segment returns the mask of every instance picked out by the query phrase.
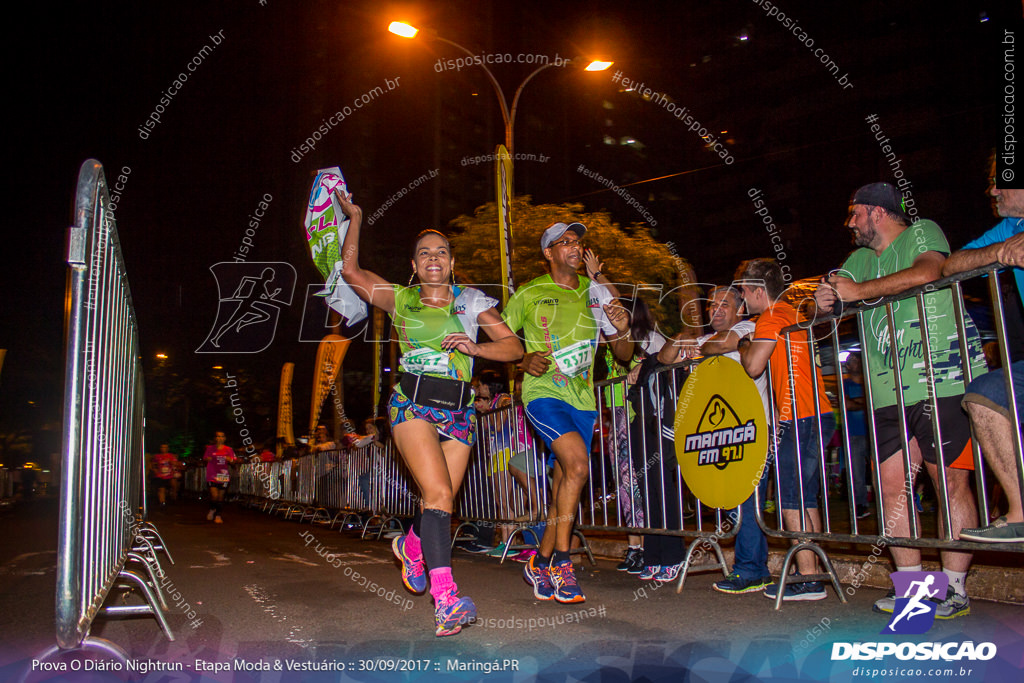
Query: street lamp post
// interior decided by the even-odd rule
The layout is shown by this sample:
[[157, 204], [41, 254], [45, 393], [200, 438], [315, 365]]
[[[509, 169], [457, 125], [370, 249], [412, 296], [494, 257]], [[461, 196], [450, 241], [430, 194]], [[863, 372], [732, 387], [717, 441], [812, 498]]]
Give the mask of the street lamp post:
[[[496, 192], [499, 220], [499, 240], [501, 252], [502, 304], [506, 304], [508, 297], [514, 289], [514, 279], [511, 271], [512, 255], [511, 217], [514, 139], [514, 123], [519, 100], [525, 86], [538, 74], [548, 68], [563, 65], [548, 62], [535, 69], [518, 85], [509, 108], [502, 88], [489, 68], [481, 61], [473, 61], [483, 69], [498, 98], [504, 126], [504, 147], [499, 146], [495, 153], [496, 177]], [[425, 39], [444, 43], [462, 52], [471, 58], [476, 56], [462, 45], [441, 37], [432, 29], [425, 29], [423, 33]], [[586, 63], [585, 71], [602, 71], [613, 65], [611, 61], [587, 61], [581, 58], [565, 61], [566, 65], [581, 65]], [[406, 38], [413, 38], [421, 32], [407, 23], [392, 22], [389, 27], [390, 32]]]
[[[486, 64], [480, 62], [476, 64], [481, 67], [489, 80], [498, 99], [503, 120], [505, 137], [505, 145], [511, 155], [514, 150], [514, 139], [513, 130], [519, 99], [524, 88], [536, 75], [548, 68], [563, 65], [549, 62], [540, 66], [527, 75], [517, 88], [514, 94], [511, 107], [509, 107], [501, 86]], [[422, 33], [426, 40], [441, 42], [453, 47], [472, 58], [477, 55], [458, 43], [439, 36], [435, 30], [431, 29], [420, 30], [401, 22], [392, 22], [389, 28], [389, 32], [411, 39]], [[607, 69], [614, 63], [610, 61], [588, 61], [578, 57], [571, 60], [565, 60], [564, 65], [581, 65], [586, 63], [585, 71], [602, 71]]]

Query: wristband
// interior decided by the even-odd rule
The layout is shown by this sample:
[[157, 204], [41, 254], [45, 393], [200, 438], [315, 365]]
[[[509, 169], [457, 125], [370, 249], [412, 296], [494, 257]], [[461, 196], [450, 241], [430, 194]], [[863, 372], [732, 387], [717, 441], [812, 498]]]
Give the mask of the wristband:
[[591, 277], [591, 279], [595, 279], [600, 276], [602, 275], [602, 271], [596, 271]]

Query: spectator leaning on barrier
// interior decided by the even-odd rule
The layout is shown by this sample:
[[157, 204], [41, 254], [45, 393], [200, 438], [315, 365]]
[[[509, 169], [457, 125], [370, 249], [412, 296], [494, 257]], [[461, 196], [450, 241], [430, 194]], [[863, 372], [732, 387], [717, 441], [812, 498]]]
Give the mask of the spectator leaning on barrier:
[[[912, 468], [923, 462], [938, 492], [939, 488], [929, 384], [923, 356], [920, 313], [913, 298], [892, 304], [897, 347], [890, 343], [886, 310], [882, 306], [862, 314], [869, 338], [862, 340], [870, 379], [886, 536], [909, 537], [906, 492], [906, 474], [904, 470], [896, 391], [903, 391]], [[898, 189], [887, 183], [875, 183], [860, 187], [852, 197], [846, 226], [852, 231], [857, 248], [814, 294], [819, 309], [830, 313], [839, 301], [858, 301], [893, 295], [938, 279], [950, 248], [942, 231], [935, 222], [921, 218], [910, 225]], [[957, 539], [962, 528], [978, 522], [967, 471], [954, 466], [958, 457], [971, 455], [969, 422], [959, 403], [964, 390], [952, 296], [949, 291], [926, 293], [925, 302], [938, 417], [941, 426], [952, 538]], [[972, 553], [946, 550], [941, 553], [943, 571], [949, 576], [949, 590], [936, 611], [937, 618], [947, 619], [968, 614], [970, 610], [964, 584]], [[921, 554], [919, 549], [890, 546], [897, 571], [921, 571]], [[973, 372], [984, 370], [980, 338], [970, 318], [965, 316], [967, 342]], [[896, 599], [892, 591], [874, 604], [875, 611], [892, 613]], [[903, 387], [896, 387], [890, 360], [898, 357]]]
[[331, 450], [335, 450], [337, 447], [334, 441], [329, 438], [327, 427], [320, 423], [316, 428], [314, 434], [314, 442], [311, 448], [312, 452], [319, 452]]
[[[740, 363], [740, 354], [737, 348], [740, 340], [755, 332], [755, 323], [745, 319], [745, 309], [741, 292], [733, 287], [717, 286], [709, 294], [708, 315], [713, 333], [700, 336], [695, 340], [677, 336], [671, 346], [666, 345], [659, 356], [659, 361], [669, 364], [698, 356], [722, 355]], [[712, 588], [723, 593], [736, 594], [762, 591], [773, 582], [767, 566], [768, 556], [767, 540], [756, 519], [754, 494], [759, 492], [762, 508], [767, 490], [766, 466], [762, 472], [761, 486], [741, 504], [742, 516], [735, 543], [735, 559], [733, 569], [727, 578], [714, 584]], [[767, 375], [763, 373], [753, 379], [761, 396], [766, 416], [769, 412], [767, 393]], [[735, 512], [730, 517], [735, 524]], [[767, 421], [770, 429], [771, 418]]]
[[[798, 312], [782, 298], [785, 287], [781, 268], [774, 259], [762, 258], [743, 262], [735, 275], [749, 313], [758, 315], [753, 335], [738, 342], [742, 365], [750, 377], [757, 378], [769, 368], [774, 396], [779, 497], [784, 526], [791, 531], [822, 532], [822, 524], [818, 504], [821, 477], [820, 445], [828, 442], [835, 430], [835, 422], [819, 370], [810, 352], [808, 332], [791, 333], [788, 345], [791, 351], [787, 355], [787, 339], [780, 331], [799, 322]], [[820, 600], [826, 597], [824, 586], [820, 581], [788, 582], [783, 600]], [[817, 558], [812, 551], [802, 551], [796, 555], [798, 575], [818, 574]], [[764, 595], [774, 600], [777, 596], [777, 584], [766, 588]], [[794, 401], [790, 391], [790, 363], [792, 368], [796, 396]], [[800, 458], [799, 480], [796, 465], [797, 453]], [[817, 405], [814, 400], [814, 385], [817, 385]]]
[[[1024, 542], [1024, 514], [1014, 444], [1012, 419], [1003, 371], [998, 370], [977, 377], [968, 385], [962, 404], [969, 414], [973, 430], [983, 454], [1006, 493], [1008, 501], [1008, 513], [986, 527], [961, 530], [960, 538], [984, 542]], [[999, 189], [995, 184], [994, 167], [988, 192], [993, 197], [995, 212], [1004, 219], [991, 229], [952, 255], [943, 266], [942, 273], [946, 275], [971, 270], [997, 262], [1012, 267], [1020, 299], [1024, 303], [1024, 189]], [[1024, 418], [1024, 360], [1017, 360], [1010, 365], [1019, 420]], [[1011, 298], [1007, 305], [1017, 305]]]

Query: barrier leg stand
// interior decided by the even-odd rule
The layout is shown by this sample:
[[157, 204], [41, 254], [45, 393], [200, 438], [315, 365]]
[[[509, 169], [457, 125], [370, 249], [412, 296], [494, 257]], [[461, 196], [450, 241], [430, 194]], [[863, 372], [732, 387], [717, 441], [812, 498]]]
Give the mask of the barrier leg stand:
[[782, 604], [787, 580], [789, 576], [788, 570], [794, 556], [798, 551], [812, 551], [817, 555], [828, 573], [800, 577], [801, 581], [830, 581], [843, 604], [848, 602], [842, 590], [836, 573], [832, 564], [824, 550], [814, 542], [805, 540], [791, 547], [787, 552], [784, 559], [775, 609], [780, 609]]
[[[506, 543], [506, 547], [501, 558], [500, 563], [504, 562], [509, 552], [536, 549], [538, 544], [527, 542], [525, 536], [525, 530], [532, 530], [530, 526], [524, 524], [520, 524], [515, 527], [511, 533]], [[521, 536], [521, 543], [517, 545], [513, 543], [517, 535]]]
[[791, 546], [789, 550], [785, 554], [781, 571], [781, 575], [779, 579], [779, 585], [774, 610], [780, 610], [783, 602], [786, 585], [789, 574], [789, 568], [797, 551], [802, 548], [803, 543]]
[[580, 540], [581, 548], [570, 552], [573, 553], [585, 553], [590, 561], [592, 566], [596, 566], [596, 560], [592, 553], [589, 545], [583, 533], [577, 529], [573, 529], [573, 535]]
[[[160, 569], [157, 553], [157, 547], [149, 539], [137, 533], [134, 537], [142, 542], [133, 545], [130, 552], [134, 552], [139, 553], [146, 557], [148, 562], [151, 559]], [[162, 575], [162, 567], [160, 572]]]
[[842, 603], [847, 603], [844, 593], [833, 565], [824, 550], [816, 544], [813, 543], [801, 544], [806, 545], [808, 549], [812, 550], [819, 558], [822, 564], [826, 569], [827, 574], [822, 576], [827, 576], [827, 579], [831, 581], [834, 588]]
[[[453, 550], [456, 543], [460, 541], [473, 540], [476, 538], [479, 533], [479, 528], [477, 524], [469, 521], [462, 521], [456, 528], [452, 536], [451, 547]], [[473, 537], [465, 536], [466, 537], [460, 535], [462, 531], [467, 528], [472, 528], [474, 533]]]
[[365, 540], [368, 531], [370, 531], [372, 523], [377, 520], [379, 520], [379, 524], [382, 528], [385, 522], [386, 518], [385, 516], [380, 514], [375, 515], [371, 516], [363, 527], [360, 537], [361, 540]]
[[350, 519], [355, 519], [355, 525], [358, 526], [358, 524], [361, 520], [360, 516], [354, 512], [347, 512], [342, 519], [339, 528], [339, 533], [345, 530], [348, 525], [351, 524]]
[[140, 529], [137, 535], [148, 539], [152, 542], [151, 536], [155, 538], [156, 543], [151, 545], [154, 549], [163, 551], [170, 563], [173, 565], [174, 561], [165, 543], [156, 528], [150, 524]]
[[155, 590], [159, 603], [164, 609], [168, 608], [163, 592], [157, 577], [165, 575], [162, 569], [157, 565], [158, 571], [154, 572], [151, 559], [134, 552], [128, 552], [128, 561], [133, 560], [140, 563], [145, 567], [150, 579], [149, 586]]
[[390, 516], [385, 518], [377, 531], [376, 540], [381, 540], [383, 534], [386, 528], [391, 529], [393, 528], [393, 524], [397, 524], [398, 527], [404, 534], [405, 528], [401, 521], [396, 517]]
[[[692, 571], [701, 571], [717, 569], [721, 569], [723, 576], [728, 577], [727, 565], [717, 538], [711, 537], [700, 537], [691, 542], [687, 548], [682, 565], [675, 593], [681, 593], [688, 573]], [[710, 546], [717, 558], [717, 562], [690, 566], [695, 550], [704, 545]]]
[[157, 620], [169, 641], [174, 641], [175, 637], [168, 624], [165, 615], [155, 599], [153, 593], [147, 583], [138, 575], [130, 570], [123, 570], [117, 574], [119, 578], [124, 579], [136, 585], [145, 597], [147, 604], [143, 605], [114, 606], [104, 607], [100, 612], [116, 616], [121, 615], [152, 614]]

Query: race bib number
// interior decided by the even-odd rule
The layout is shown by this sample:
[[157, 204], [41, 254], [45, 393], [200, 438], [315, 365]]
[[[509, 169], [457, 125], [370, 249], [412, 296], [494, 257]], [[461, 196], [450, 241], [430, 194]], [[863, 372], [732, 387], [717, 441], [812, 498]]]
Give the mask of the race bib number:
[[593, 348], [589, 340], [585, 340], [565, 348], [555, 351], [553, 357], [560, 372], [569, 377], [574, 377], [582, 373], [592, 365], [593, 359]]
[[165, 478], [170, 476], [172, 472], [172, 468], [170, 463], [161, 463], [158, 467], [158, 474]]
[[434, 373], [448, 375], [448, 353], [440, 351], [435, 351], [428, 348], [419, 348], [403, 354], [401, 364], [406, 371], [418, 374]]
[[229, 483], [230, 479], [230, 474], [226, 471], [222, 472], [217, 472], [215, 479], [217, 483]]

